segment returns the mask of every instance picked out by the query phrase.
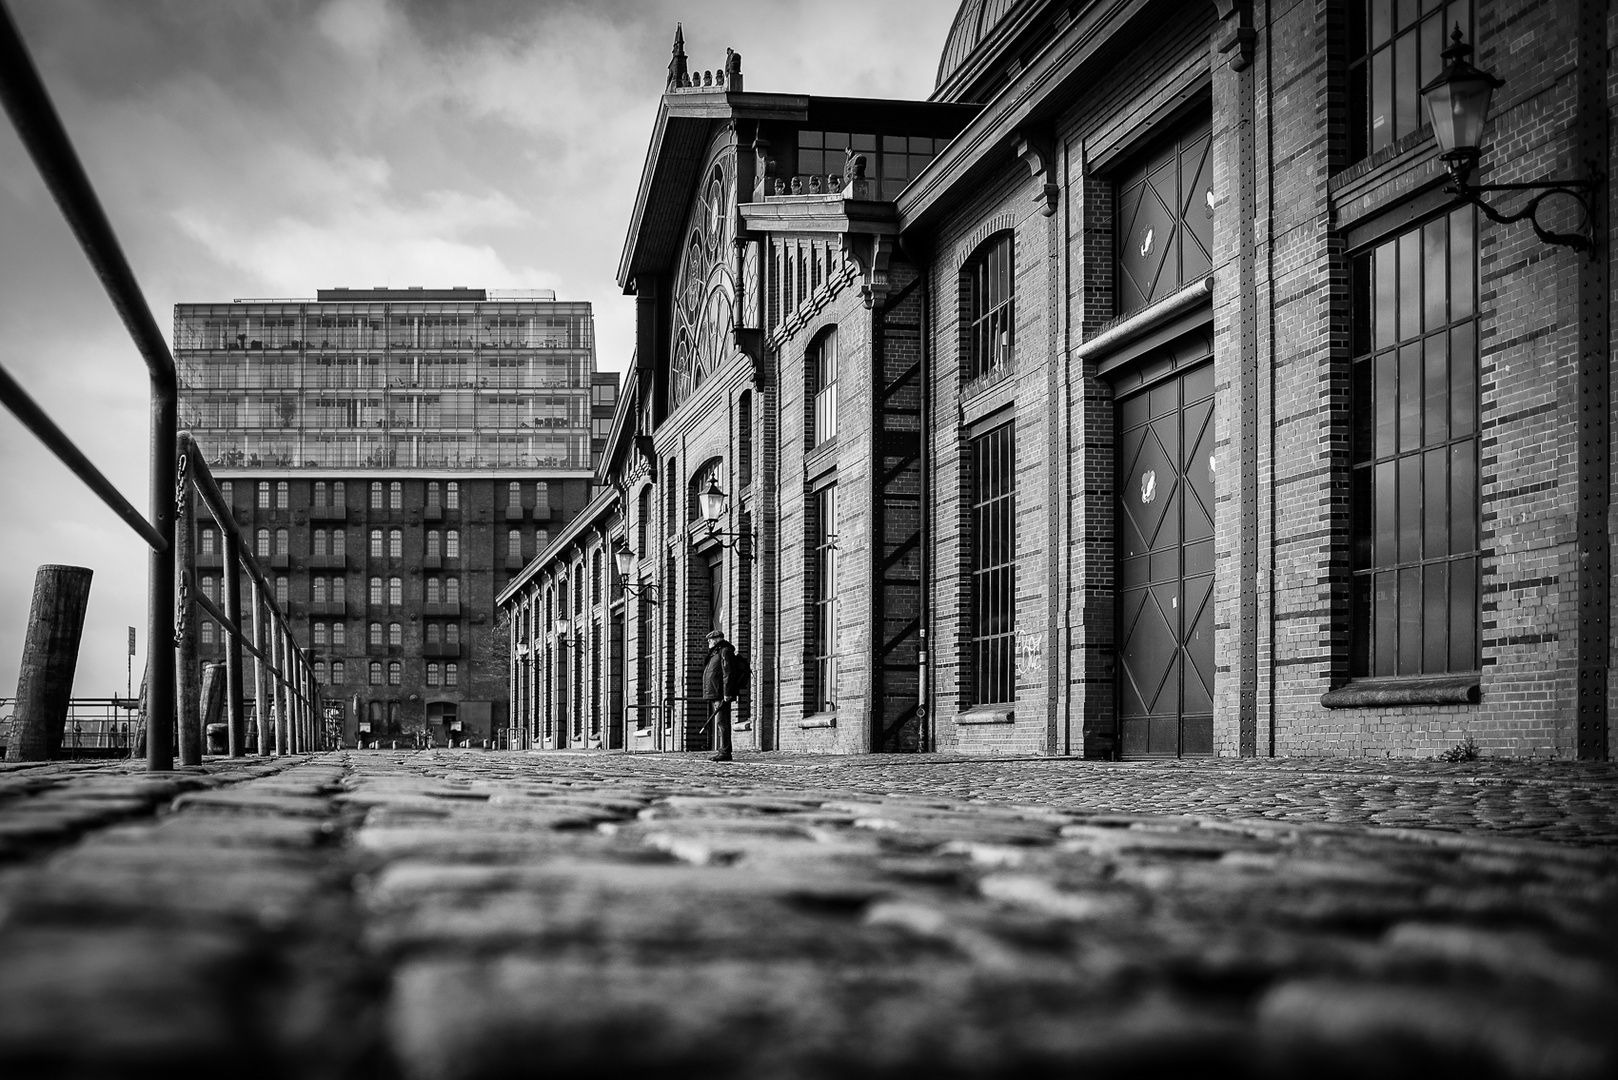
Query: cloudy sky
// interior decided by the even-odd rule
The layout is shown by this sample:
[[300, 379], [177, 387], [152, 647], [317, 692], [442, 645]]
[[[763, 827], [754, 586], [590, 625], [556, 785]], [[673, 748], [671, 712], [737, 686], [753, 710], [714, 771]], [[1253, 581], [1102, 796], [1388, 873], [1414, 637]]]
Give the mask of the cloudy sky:
[[[173, 304], [250, 297], [308, 297], [330, 285], [537, 287], [594, 303], [602, 369], [623, 370], [633, 337], [631, 302], [617, 293], [614, 274], [667, 63], [673, 26], [683, 21], [692, 68], [720, 67], [728, 46], [742, 53], [748, 90], [920, 99], [929, 94], [956, 0], [2, 0], [18, 23], [119, 235], [160, 327], [171, 327]], [[138, 506], [146, 510], [147, 384], [143, 366], [8, 123], [0, 122], [0, 359]], [[96, 572], [74, 694], [102, 696], [124, 692], [126, 626], [140, 627], [137, 685], [145, 648], [145, 547], [5, 412], [0, 412], [0, 698], [13, 695], [35, 568], [49, 562], [89, 566]]]

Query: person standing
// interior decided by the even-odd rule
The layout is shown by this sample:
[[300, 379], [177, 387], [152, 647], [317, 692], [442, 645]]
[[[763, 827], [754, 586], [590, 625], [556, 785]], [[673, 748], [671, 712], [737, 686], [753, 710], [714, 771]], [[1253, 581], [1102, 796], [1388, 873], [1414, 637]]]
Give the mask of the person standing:
[[711, 704], [709, 722], [714, 728], [714, 761], [732, 761], [731, 730], [731, 703], [735, 701], [740, 691], [735, 649], [718, 629], [707, 634], [709, 650], [703, 673], [703, 690], [705, 699]]

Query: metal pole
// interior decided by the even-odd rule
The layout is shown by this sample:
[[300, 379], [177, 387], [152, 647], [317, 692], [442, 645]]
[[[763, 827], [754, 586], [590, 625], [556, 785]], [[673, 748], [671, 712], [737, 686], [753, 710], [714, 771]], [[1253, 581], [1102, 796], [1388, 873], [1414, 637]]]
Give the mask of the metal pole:
[[269, 689], [266, 682], [267, 670], [262, 656], [266, 648], [261, 587], [256, 579], [251, 579], [251, 613], [254, 647], [255, 645], [254, 669], [255, 723], [259, 756], [267, 756], [271, 753], [270, 702]]
[[273, 699], [273, 737], [272, 742], [275, 757], [284, 756], [287, 752], [284, 730], [286, 703], [285, 686], [280, 676], [283, 666], [283, 653], [284, 647], [272, 608], [267, 614], [268, 622], [267, 630], [272, 661], [270, 668], [271, 692]]
[[241, 626], [242, 611], [240, 581], [240, 537], [232, 521], [219, 522], [224, 540], [224, 605], [236, 621], [236, 628], [224, 627], [228, 636], [226, 655], [226, 678], [228, 751], [231, 758], [245, 755], [245, 720], [242, 700], [243, 686]]
[[177, 484], [175, 497], [178, 513], [172, 562], [178, 585], [176, 604], [177, 669], [176, 682], [180, 765], [185, 766], [201, 765], [202, 757], [199, 706], [200, 684], [199, 657], [196, 623], [198, 615], [191, 598], [196, 586], [194, 551], [195, 544], [194, 507], [190, 491], [188, 461], [183, 447], [177, 459]]

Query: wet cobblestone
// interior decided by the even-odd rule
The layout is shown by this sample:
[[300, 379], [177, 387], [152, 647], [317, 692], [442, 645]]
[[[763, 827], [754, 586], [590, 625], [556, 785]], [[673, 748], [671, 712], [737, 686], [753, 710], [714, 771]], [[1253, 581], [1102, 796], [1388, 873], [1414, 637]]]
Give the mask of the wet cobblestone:
[[212, 762], [203, 770], [149, 778], [128, 765], [0, 770], [0, 1074], [9, 1075], [204, 1075], [461, 1078], [513, 1075], [731, 1077], [1141, 1075], [1190, 1070], [1219, 1075], [1600, 1077], [1617, 1066], [1618, 771], [1553, 763], [1231, 762], [1116, 764], [1039, 760], [745, 758], [723, 766], [689, 755], [348, 752], [279, 762]]

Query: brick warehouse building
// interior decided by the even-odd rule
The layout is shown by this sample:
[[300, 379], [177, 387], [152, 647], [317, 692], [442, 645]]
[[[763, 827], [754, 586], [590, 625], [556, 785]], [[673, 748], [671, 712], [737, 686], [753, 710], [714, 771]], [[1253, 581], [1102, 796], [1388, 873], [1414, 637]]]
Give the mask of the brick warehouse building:
[[[320, 289], [317, 299], [176, 305], [174, 345], [181, 378], [181, 422], [203, 446], [244, 537], [273, 578], [279, 604], [289, 613], [300, 645], [310, 650], [328, 708], [340, 708], [346, 745], [427, 737], [441, 745], [500, 739], [508, 711], [505, 635], [495, 627], [494, 595], [589, 498], [590, 468], [616, 401], [617, 376], [595, 371], [592, 315], [588, 303], [557, 302], [551, 292], [491, 296], [482, 289]], [[219, 601], [223, 548], [209, 513], [198, 505], [198, 586]], [[198, 628], [204, 661], [223, 655], [218, 628], [206, 619]]]
[[[501, 596], [513, 619], [515, 722], [554, 745], [561, 695], [590, 683], [609, 745], [700, 746], [702, 633], [719, 625], [754, 659], [741, 746], [847, 752], [936, 749], [1137, 757], [1184, 755], [1429, 755], [1470, 738], [1488, 752], [1598, 759], [1610, 755], [1611, 497], [1608, 187], [1596, 185], [1588, 220], [1571, 194], [1545, 198], [1534, 220], [1511, 220], [1536, 192], [1488, 191], [1484, 210], [1455, 193], [1421, 99], [1454, 28], [1498, 80], [1473, 183], [1524, 184], [1613, 173], [1608, 6], [1575, 0], [1327, 3], [968, 0], [958, 9], [930, 102], [880, 102], [743, 91], [738, 56], [714, 72], [690, 72], [678, 36], [619, 273], [638, 310], [637, 362], [596, 477], [606, 493]], [[573, 637], [601, 626], [600, 664], [558, 668]], [[1541, 238], [1543, 233], [1593, 237], [1593, 255]]]

